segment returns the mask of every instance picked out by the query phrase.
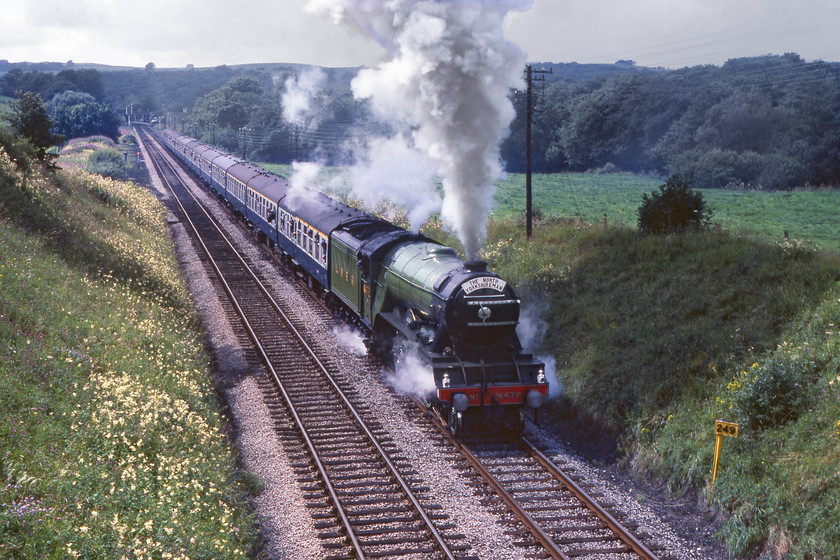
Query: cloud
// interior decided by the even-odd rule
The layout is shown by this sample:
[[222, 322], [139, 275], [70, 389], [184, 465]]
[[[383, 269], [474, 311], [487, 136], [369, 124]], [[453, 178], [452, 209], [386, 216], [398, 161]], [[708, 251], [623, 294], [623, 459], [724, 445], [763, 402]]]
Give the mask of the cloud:
[[[141, 67], [151, 60], [159, 67], [182, 67], [190, 62], [199, 66], [263, 62], [297, 62], [331, 66], [376, 65], [386, 50], [359, 30], [335, 27], [329, 19], [304, 11], [307, 0], [241, 0], [234, 9], [227, 0], [208, 0], [201, 2], [82, 0], [61, 3], [54, 0], [4, 0], [0, 29], [0, 57], [15, 61], [80, 61]], [[840, 60], [840, 43], [835, 39], [840, 20], [836, 0], [801, 0], [793, 3], [774, 0], [535, 0], [534, 9], [509, 14], [504, 34], [527, 52], [529, 61], [580, 62], [610, 62], [633, 57], [639, 64], [675, 67], [707, 63], [719, 64], [729, 58], [770, 53], [797, 52], [807, 59]]]
[[[353, 31], [336, 29], [328, 20], [304, 11], [305, 0], [285, 0], [281, 2], [262, 0], [242, 0], [234, 7], [226, 0], [209, 0], [199, 3], [152, 0], [131, 3], [106, 0], [81, 0], [63, 3], [52, 0], [6, 0], [0, 20], [0, 45], [4, 46], [2, 57], [14, 61], [73, 61], [142, 67], [146, 62], [154, 61], [158, 67], [182, 67], [190, 63], [201, 66], [263, 62], [298, 62], [331, 66], [354, 66], [375, 62], [381, 55], [381, 49]], [[19, 37], [25, 41], [11, 41], [9, 37]]]
[[641, 65], [677, 68], [700, 64], [720, 64], [730, 58], [796, 51], [807, 59], [840, 60], [840, 44], [833, 38], [840, 23], [840, 11], [833, 0], [808, 0], [792, 3], [775, 0], [639, 0], [604, 0], [574, 1], [536, 0], [535, 8], [527, 12], [510, 14], [505, 30], [527, 53], [530, 61], [612, 63], [619, 59], [634, 59]]

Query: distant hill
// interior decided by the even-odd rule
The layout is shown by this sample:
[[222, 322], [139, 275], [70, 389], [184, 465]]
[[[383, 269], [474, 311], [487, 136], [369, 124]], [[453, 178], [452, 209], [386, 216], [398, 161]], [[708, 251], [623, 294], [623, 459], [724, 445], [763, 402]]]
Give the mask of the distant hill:
[[[573, 62], [530, 62], [536, 69], [552, 68], [554, 72], [546, 77], [549, 82], [566, 80], [578, 81], [621, 74], [637, 73], [648, 74], [666, 72], [670, 70], [663, 68], [654, 68], [639, 66], [632, 60], [620, 60], [613, 64], [584, 64]], [[144, 70], [144, 67], [116, 66], [95, 63], [57, 62], [10, 62], [6, 60], [0, 60], [0, 75], [15, 69], [26, 71], [55, 72], [70, 69], [94, 69], [102, 72]], [[155, 70], [171, 72], [211, 70], [215, 68], [227, 68], [236, 72], [253, 73], [270, 72], [296, 73], [313, 65], [294, 63], [253, 63], [234, 65], [222, 65], [215, 67], [197, 67], [190, 65], [183, 67], [156, 67]], [[358, 71], [359, 67], [323, 67], [328, 75], [335, 76], [352, 77]]]
[[26, 72], [34, 71], [43, 72], [57, 72], [70, 69], [76, 70], [85, 69], [94, 69], [101, 72], [117, 70], [125, 70], [133, 68], [128, 66], [111, 66], [102, 64], [90, 63], [76, 63], [72, 61], [64, 62], [11, 62], [4, 59], [0, 61], [0, 75], [16, 69]]
[[[101, 73], [105, 100], [121, 111], [130, 104], [142, 113], [166, 109], [179, 111], [190, 108], [199, 97], [214, 90], [232, 78], [245, 75], [256, 77], [267, 91], [283, 86], [285, 80], [315, 66], [295, 63], [258, 63], [209, 67], [196, 67], [192, 65], [175, 68], [157, 67], [151, 63], [144, 67], [114, 66], [94, 63], [56, 62], [12, 62], [0, 59], [0, 76], [15, 70], [26, 72], [58, 73], [67, 70], [95, 70]], [[558, 82], [580, 82], [595, 78], [607, 78], [618, 75], [631, 74], [651, 75], [668, 72], [668, 69], [639, 67], [633, 61], [624, 60], [611, 64], [592, 64], [539, 62], [532, 65], [537, 69], [552, 69], [552, 74], [545, 75], [547, 84]], [[358, 72], [359, 67], [321, 67], [327, 77], [327, 87], [337, 90], [349, 90], [351, 82]]]
[[564, 63], [557, 63], [545, 62], [531, 63], [534, 69], [551, 69], [553, 73], [545, 75], [547, 83], [566, 81], [580, 82], [595, 78], [603, 78], [626, 74], [637, 74], [650, 75], [670, 72], [671, 70], [660, 67], [656, 68], [639, 66], [632, 60], [620, 60], [613, 64], [582, 64], [574, 62]]

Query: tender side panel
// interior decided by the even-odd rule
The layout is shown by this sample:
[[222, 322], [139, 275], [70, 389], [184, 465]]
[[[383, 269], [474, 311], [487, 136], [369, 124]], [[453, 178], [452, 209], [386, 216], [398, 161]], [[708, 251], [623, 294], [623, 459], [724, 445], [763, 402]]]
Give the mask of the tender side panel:
[[353, 312], [361, 315], [361, 294], [360, 273], [355, 256], [350, 248], [339, 239], [333, 237], [331, 245], [331, 260], [330, 279], [332, 292], [350, 308]]

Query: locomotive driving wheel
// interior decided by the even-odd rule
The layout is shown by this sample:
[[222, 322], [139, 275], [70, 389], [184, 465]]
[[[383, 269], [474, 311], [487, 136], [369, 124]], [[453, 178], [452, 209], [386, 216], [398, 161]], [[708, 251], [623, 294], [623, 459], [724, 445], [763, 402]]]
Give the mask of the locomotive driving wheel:
[[392, 341], [390, 352], [390, 357], [391, 363], [394, 368], [395, 369], [403, 365], [410, 352], [409, 342], [403, 335], [395, 335]]
[[458, 436], [462, 434], [463, 428], [463, 418], [462, 413], [456, 410], [450, 405], [448, 415], [448, 426], [450, 431], [453, 435]]

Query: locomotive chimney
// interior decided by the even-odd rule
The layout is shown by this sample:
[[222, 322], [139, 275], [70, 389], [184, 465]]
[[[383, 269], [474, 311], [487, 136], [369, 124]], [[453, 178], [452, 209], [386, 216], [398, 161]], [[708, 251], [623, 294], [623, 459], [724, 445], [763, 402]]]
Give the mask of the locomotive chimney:
[[473, 260], [475, 261], [468, 261], [464, 263], [464, 267], [466, 271], [473, 272], [486, 272], [487, 268], [487, 261]]

